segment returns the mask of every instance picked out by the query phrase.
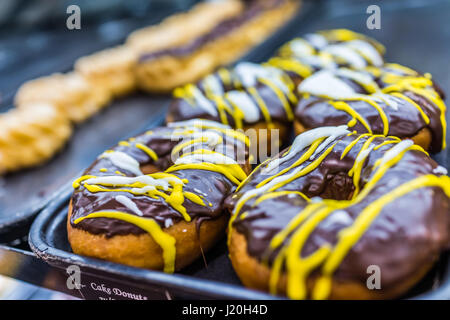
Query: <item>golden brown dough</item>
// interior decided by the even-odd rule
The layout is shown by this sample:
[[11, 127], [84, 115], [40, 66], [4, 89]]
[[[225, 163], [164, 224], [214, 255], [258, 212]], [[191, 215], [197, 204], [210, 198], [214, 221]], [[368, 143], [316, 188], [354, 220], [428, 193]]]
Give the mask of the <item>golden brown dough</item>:
[[47, 103], [28, 104], [24, 109], [12, 109], [6, 113], [0, 115], [0, 174], [40, 164], [53, 156], [68, 140], [72, 132], [72, 126], [69, 120], [63, 115], [58, 110], [55, 106]]
[[[269, 291], [269, 285], [270, 269], [265, 265], [247, 254], [247, 245], [245, 237], [238, 232], [233, 230], [230, 237], [229, 255], [235, 270], [243, 284], [247, 287], [263, 291]], [[417, 283], [431, 269], [432, 263], [424, 266], [413, 275], [403, 281], [390, 290], [376, 291], [378, 290], [369, 290], [367, 287], [355, 282], [340, 282], [333, 279], [332, 288], [329, 299], [336, 300], [358, 299], [363, 300], [390, 299], [397, 297]], [[281, 294], [286, 294], [286, 274], [282, 274], [277, 287], [277, 291]], [[307, 281], [308, 290], [312, 290], [315, 284], [315, 279]]]
[[271, 9], [250, 20], [235, 30], [213, 41], [207, 43], [201, 46], [193, 52], [184, 56], [179, 56], [164, 55], [158, 58], [147, 61], [139, 61], [136, 67], [136, 74], [139, 88], [154, 92], [167, 92], [177, 87], [190, 82], [196, 82], [209, 73], [213, 72], [217, 68], [235, 61], [253, 47], [261, 42], [294, 14], [299, 5], [300, 1], [286, 1], [286, 3]]
[[213, 1], [200, 3], [193, 7], [190, 11], [173, 15], [165, 19], [164, 21], [157, 25], [139, 29], [131, 33], [127, 38], [126, 45], [139, 52], [153, 52], [185, 44], [208, 32], [220, 22], [235, 16], [242, 12], [244, 7], [242, 2], [237, 0], [230, 0], [228, 1]]
[[136, 54], [131, 48], [124, 46], [118, 46], [118, 47], [106, 49], [81, 58], [77, 60], [74, 67], [76, 71], [89, 81], [94, 87], [103, 89], [114, 97], [118, 97], [129, 93], [135, 90], [136, 85], [135, 76], [133, 71], [136, 61]]
[[[80, 229], [73, 228], [70, 223], [70, 219], [68, 219], [67, 226], [69, 240], [74, 253], [87, 256], [91, 256], [102, 259], [132, 266], [157, 270], [163, 270], [164, 264], [161, 248], [148, 233], [137, 235], [117, 235], [108, 239], [103, 235], [96, 235]], [[201, 250], [207, 251], [222, 237], [229, 217], [225, 214], [214, 220], [208, 220], [201, 223], [199, 235], [197, 234], [196, 225], [196, 220], [189, 222], [181, 221], [166, 229], [165, 232], [173, 237], [176, 241], [176, 253], [175, 270], [178, 270], [192, 263], [197, 257], [201, 255]], [[68, 214], [69, 218], [71, 214], [71, 206]]]
[[17, 108], [24, 108], [35, 103], [49, 103], [55, 105], [61, 113], [73, 122], [78, 123], [83, 121], [90, 117], [104, 107], [110, 102], [111, 96], [104, 88], [92, 85], [84, 78], [76, 72], [70, 72], [65, 74], [57, 73], [48, 76], [35, 79], [24, 83], [19, 89], [15, 98], [15, 103]]

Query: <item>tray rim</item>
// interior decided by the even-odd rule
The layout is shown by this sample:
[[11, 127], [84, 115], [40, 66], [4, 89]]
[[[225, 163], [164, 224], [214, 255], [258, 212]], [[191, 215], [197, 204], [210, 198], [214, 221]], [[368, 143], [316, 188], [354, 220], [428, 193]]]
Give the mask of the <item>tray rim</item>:
[[278, 297], [262, 292], [246, 288], [242, 286], [220, 282], [215, 280], [200, 279], [190, 275], [185, 275], [180, 273], [168, 274], [163, 272], [129, 266], [93, 258], [83, 256], [51, 246], [46, 239], [46, 231], [52, 220], [58, 216], [65, 214], [61, 210], [68, 205], [69, 200], [72, 194], [72, 189], [70, 185], [66, 185], [64, 189], [60, 191], [58, 195], [36, 218], [31, 227], [28, 239], [28, 242], [31, 249], [38, 257], [50, 265], [65, 264], [73, 264], [112, 276], [119, 276], [132, 281], [139, 281], [144, 284], [153, 286], [157, 285], [162, 286], [170, 290], [178, 290], [212, 298], [256, 300], [272, 300], [283, 299], [283, 297]]

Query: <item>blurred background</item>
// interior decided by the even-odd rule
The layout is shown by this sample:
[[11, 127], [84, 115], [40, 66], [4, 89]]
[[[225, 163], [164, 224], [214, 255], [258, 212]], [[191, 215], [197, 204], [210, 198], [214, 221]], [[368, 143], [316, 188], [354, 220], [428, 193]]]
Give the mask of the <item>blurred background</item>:
[[[192, 0], [48, 0], [0, 0], [0, 113], [12, 107], [12, 100], [17, 89], [24, 81], [55, 72], [62, 72], [70, 70], [76, 58], [122, 42], [129, 33], [138, 28], [157, 23], [170, 14], [188, 9], [198, 1]], [[304, 0], [306, 13], [300, 22], [287, 28], [268, 45], [263, 45], [263, 50], [256, 49], [246, 59], [260, 61], [269, 57], [278, 46], [292, 38], [316, 30], [332, 28], [347, 28], [373, 36], [387, 47], [387, 61], [397, 62], [409, 66], [422, 72], [430, 72], [444, 90], [450, 92], [449, 58], [450, 54], [450, 0], [395, 0], [387, 1], [365, 0]], [[0, 276], [0, 299], [69, 299], [70, 297], [59, 293]], [[367, 7], [373, 4], [379, 5], [381, 9], [381, 30], [370, 30], [366, 27]], [[68, 30], [66, 26], [67, 7], [74, 4], [81, 8], [81, 30]], [[449, 163], [449, 149], [437, 156], [440, 163]]]

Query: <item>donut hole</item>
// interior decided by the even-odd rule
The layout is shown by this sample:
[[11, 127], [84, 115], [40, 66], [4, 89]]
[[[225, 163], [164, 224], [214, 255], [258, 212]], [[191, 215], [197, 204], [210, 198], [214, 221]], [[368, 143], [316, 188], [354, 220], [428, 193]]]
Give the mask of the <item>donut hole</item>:
[[325, 176], [325, 181], [323, 182], [323, 186], [318, 185], [318, 189], [321, 190], [320, 194], [315, 194], [311, 191], [311, 195], [318, 196], [323, 199], [342, 200], [351, 200], [355, 189], [352, 178], [348, 174], [347, 172], [338, 172], [336, 173], [330, 173]]

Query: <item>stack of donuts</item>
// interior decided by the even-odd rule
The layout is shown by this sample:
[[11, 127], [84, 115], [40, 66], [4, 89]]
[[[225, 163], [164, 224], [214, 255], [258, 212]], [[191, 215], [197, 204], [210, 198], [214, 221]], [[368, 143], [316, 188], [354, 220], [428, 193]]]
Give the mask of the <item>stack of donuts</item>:
[[[130, 34], [124, 44], [80, 58], [75, 62], [74, 70], [64, 74], [60, 73], [42, 77], [26, 82], [19, 89], [14, 100], [15, 108], [7, 114], [16, 114], [18, 119], [1, 138], [9, 143], [0, 143], [0, 174], [6, 173], [38, 165], [51, 158], [70, 138], [71, 134], [62, 134], [48, 135], [34, 129], [35, 125], [30, 123], [21, 115], [28, 112], [34, 115], [36, 105], [44, 104], [59, 114], [51, 118], [55, 127], [65, 127], [65, 132], [72, 132], [72, 127], [90, 118], [108, 105], [112, 99], [130, 94], [140, 89], [152, 92], [170, 92], [173, 88], [189, 82], [196, 81], [218, 67], [232, 62], [260, 43], [285, 23], [297, 12], [301, 2], [293, 0], [248, 1], [234, 0], [201, 2], [187, 12], [172, 15], [159, 24], [141, 29]], [[30, 138], [10, 140], [9, 137], [20, 131], [36, 133]], [[43, 147], [42, 151], [30, 151], [30, 144]], [[7, 121], [8, 115], [0, 113], [0, 122]]]
[[[422, 74], [401, 65], [383, 62], [384, 47], [374, 40], [348, 30], [337, 29], [310, 34], [285, 44], [272, 59], [262, 64], [243, 62], [232, 68], [222, 68], [197, 82], [177, 88], [166, 119], [168, 125], [131, 138], [104, 152], [75, 183], [67, 221], [69, 239], [73, 252], [129, 265], [173, 272], [187, 265], [209, 248], [223, 235], [227, 223], [229, 256], [237, 274], [245, 286], [297, 299], [383, 299], [400, 297], [417, 284], [450, 245], [450, 180], [445, 169], [428, 156], [445, 148], [446, 129], [444, 95], [429, 74]], [[250, 170], [250, 144], [267, 144], [270, 137], [251, 139], [242, 132], [249, 129], [275, 131], [280, 143], [288, 143], [289, 134], [294, 131], [297, 136], [289, 147]], [[373, 288], [367, 284], [372, 269], [380, 273], [379, 283]]]

